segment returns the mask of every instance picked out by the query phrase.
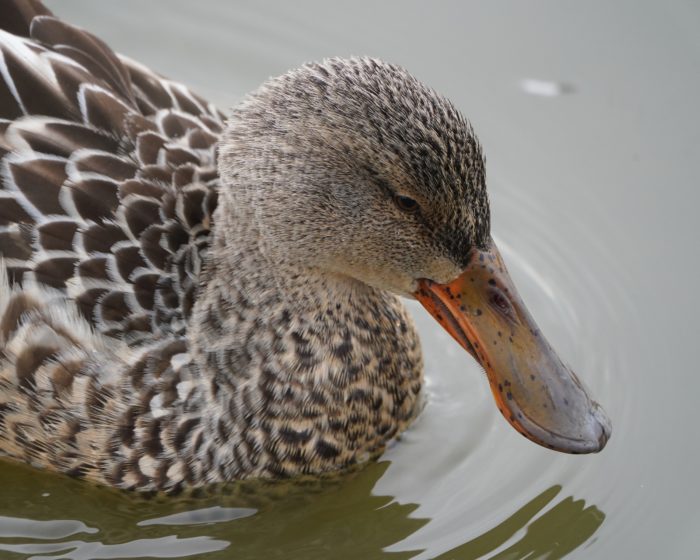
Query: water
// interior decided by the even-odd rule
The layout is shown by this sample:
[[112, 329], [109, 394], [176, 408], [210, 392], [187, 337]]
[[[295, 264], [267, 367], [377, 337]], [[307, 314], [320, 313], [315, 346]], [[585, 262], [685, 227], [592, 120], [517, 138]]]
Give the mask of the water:
[[120, 51], [186, 83], [226, 109], [266, 78], [306, 61], [330, 55], [369, 54], [397, 62], [452, 99], [472, 121], [486, 149], [496, 237], [521, 293], [544, 332], [605, 406], [614, 423], [613, 438], [600, 456], [564, 456], [536, 447], [509, 428], [493, 406], [485, 378], [474, 362], [418, 306], [412, 306], [422, 335], [427, 365], [429, 405], [415, 426], [373, 466], [332, 480], [277, 484], [251, 484], [211, 490], [205, 497], [146, 499], [4, 463], [0, 465], [0, 558], [369, 558], [469, 559], [474, 558], [693, 558], [700, 547], [700, 493], [695, 479], [700, 467], [695, 412], [700, 379], [697, 374], [698, 236], [700, 126], [696, 104], [700, 96], [700, 8], [691, 3], [603, 2], [440, 2], [248, 2], [124, 1], [112, 6], [85, 0], [49, 3], [63, 18], [91, 29]]

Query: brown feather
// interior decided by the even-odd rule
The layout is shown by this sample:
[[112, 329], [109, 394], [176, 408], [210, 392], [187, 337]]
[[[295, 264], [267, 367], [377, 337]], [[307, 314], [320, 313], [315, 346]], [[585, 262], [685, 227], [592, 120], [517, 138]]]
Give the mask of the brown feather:
[[31, 36], [38, 42], [48, 47], [52, 47], [54, 51], [65, 55], [85, 67], [89, 73], [110, 85], [113, 89], [123, 100], [133, 104], [134, 102], [129, 75], [114, 53], [104, 42], [88, 32], [77, 28], [53, 17], [38, 17], [32, 21]]
[[30, 25], [33, 19], [40, 15], [53, 15], [39, 0], [16, 0], [11, 2], [7, 1], [0, 2], [0, 29], [7, 31], [17, 36], [29, 37]]

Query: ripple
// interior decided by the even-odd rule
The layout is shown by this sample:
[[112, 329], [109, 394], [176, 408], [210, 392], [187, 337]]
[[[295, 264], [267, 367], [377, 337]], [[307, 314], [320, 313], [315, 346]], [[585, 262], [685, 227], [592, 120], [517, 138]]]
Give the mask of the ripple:
[[204, 508], [182, 512], [166, 516], [140, 521], [137, 525], [142, 527], [153, 525], [190, 525], [218, 523], [231, 521], [242, 518], [251, 516], [257, 513], [257, 509], [247, 508], [229, 508], [218, 506], [212, 506], [214, 507]]
[[93, 534], [99, 530], [88, 526], [81, 521], [73, 520], [57, 520], [41, 521], [23, 518], [0, 516], [0, 537], [5, 538], [19, 538], [52, 539], [64, 538], [75, 534], [84, 533]]
[[[148, 539], [141, 539], [119, 544], [104, 544], [100, 542], [71, 541], [48, 544], [0, 544], [0, 549], [9, 552], [33, 555], [30, 559], [43, 560], [92, 560], [115, 559], [148, 558], [183, 558], [223, 550], [229, 546], [229, 542], [206, 537], [180, 538], [174, 535], [160, 538]], [[45, 556], [51, 553], [59, 553], [59, 556]]]
[[[608, 500], [615, 492], [602, 473], [605, 465], [615, 456], [616, 431], [627, 431], [635, 394], [619, 389], [632, 386], [624, 345], [618, 344], [620, 316], [633, 317], [636, 310], [625, 290], [626, 276], [599, 238], [605, 231], [588, 232], [585, 219], [577, 216], [552, 216], [545, 205], [535, 203], [514, 186], [497, 185], [492, 194], [493, 213], [499, 217], [493, 234], [523, 299], [554, 348], [573, 368], [613, 418], [613, 437], [608, 447], [600, 456], [572, 456], [555, 453], [534, 445], [512, 430], [494, 407], [487, 382], [478, 365], [425, 314], [412, 306], [424, 345], [428, 379], [428, 406], [409, 436], [385, 456], [393, 462], [385, 476], [378, 483], [375, 492], [394, 495], [401, 503], [419, 503], [416, 515], [432, 520], [391, 550], [427, 550], [418, 558], [432, 558], [486, 535], [505, 520], [519, 504], [529, 504], [545, 488], [562, 487], [571, 495], [558, 504], [550, 504], [536, 521], [508, 539], [497, 557], [520, 557], [514, 551], [532, 547], [532, 554], [542, 551], [530, 542], [544, 526], [572, 532], [572, 543], [583, 544], [605, 520], [599, 500]], [[575, 525], [591, 529], [577, 532]], [[573, 498], [574, 493], [588, 501]]]

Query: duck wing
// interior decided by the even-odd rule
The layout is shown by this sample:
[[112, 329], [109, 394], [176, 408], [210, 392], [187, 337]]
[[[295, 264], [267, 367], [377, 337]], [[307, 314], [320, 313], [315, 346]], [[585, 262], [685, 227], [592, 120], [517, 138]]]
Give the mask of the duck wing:
[[85, 31], [58, 20], [37, 1], [16, 0], [0, 6], [0, 259], [13, 288], [45, 287], [64, 292], [98, 333], [123, 339], [133, 345], [166, 335], [183, 335], [195, 297], [217, 197], [216, 145], [223, 127], [223, 114], [184, 86], [164, 78], [137, 63], [114, 53], [104, 42]]

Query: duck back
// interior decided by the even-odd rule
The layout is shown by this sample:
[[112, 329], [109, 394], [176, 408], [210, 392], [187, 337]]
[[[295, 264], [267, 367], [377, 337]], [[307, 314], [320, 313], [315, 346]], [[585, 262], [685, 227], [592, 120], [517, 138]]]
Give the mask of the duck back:
[[35, 465], [123, 487], [161, 488], [183, 479], [184, 471], [162, 457], [182, 454], [183, 428], [190, 434], [200, 420], [189, 412], [198, 409], [197, 387], [188, 368], [186, 330], [206, 253], [219, 181], [216, 165], [216, 145], [224, 123], [220, 112], [186, 88], [118, 55], [95, 36], [58, 20], [37, 1], [15, 0], [0, 3], [0, 453]]
[[222, 116], [217, 110], [183, 86], [160, 77], [140, 65], [117, 55], [98, 38], [52, 17], [44, 7], [28, 2], [7, 2], [14, 14], [1, 19], [0, 46], [0, 252], [10, 285], [22, 287], [35, 284], [64, 292], [96, 330], [106, 335], [127, 338], [131, 345], [168, 333], [182, 334], [191, 309], [207, 243], [217, 194], [216, 143], [222, 128]]

